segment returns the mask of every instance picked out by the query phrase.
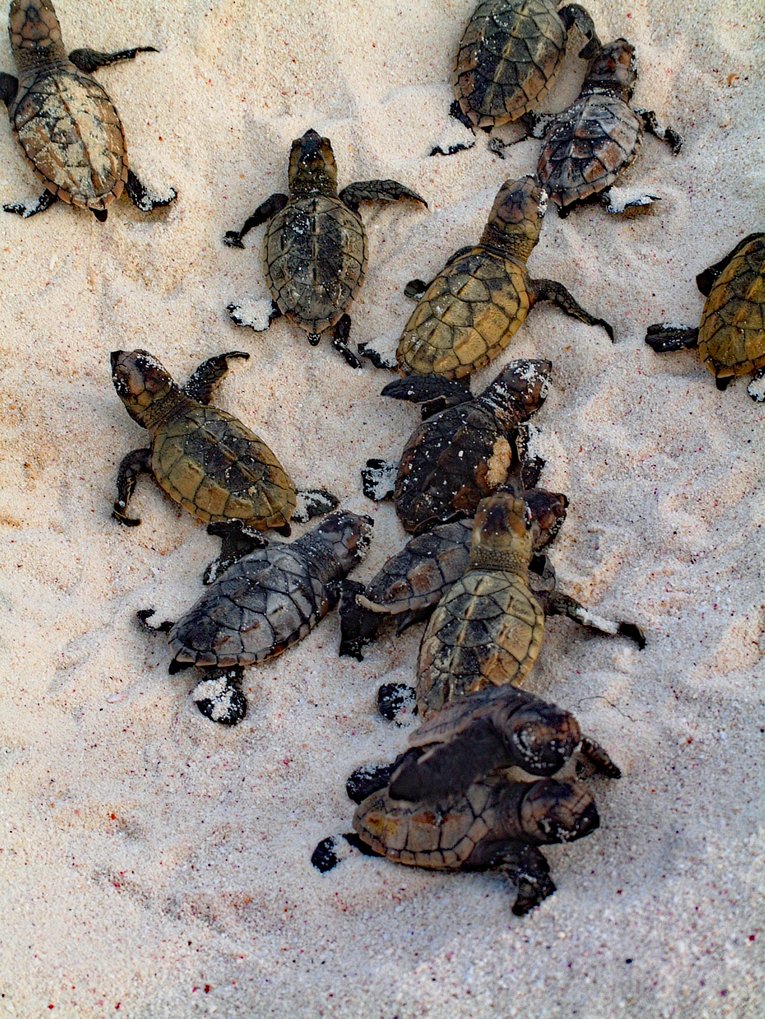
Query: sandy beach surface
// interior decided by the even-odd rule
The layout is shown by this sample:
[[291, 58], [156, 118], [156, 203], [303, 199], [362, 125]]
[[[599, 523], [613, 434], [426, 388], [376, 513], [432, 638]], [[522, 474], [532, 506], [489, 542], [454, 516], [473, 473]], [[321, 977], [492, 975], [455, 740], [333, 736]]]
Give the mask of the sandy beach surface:
[[[361, 663], [339, 658], [336, 614], [283, 657], [246, 673], [249, 715], [229, 731], [197, 713], [188, 672], [169, 678], [167, 645], [137, 628], [135, 610], [148, 607], [174, 619], [195, 600], [217, 543], [142, 478], [133, 503], [143, 526], [127, 530], [110, 518], [117, 464], [146, 437], [126, 414], [110, 382], [109, 351], [147, 347], [182, 381], [203, 358], [236, 348], [253, 356], [232, 366], [214, 401], [264, 436], [298, 484], [329, 487], [349, 509], [375, 517], [373, 549], [354, 577], [365, 581], [405, 539], [389, 502], [376, 507], [362, 496], [359, 469], [368, 457], [396, 457], [418, 419], [417, 408], [378, 397], [387, 375], [369, 366], [352, 372], [326, 340], [316, 350], [283, 319], [261, 334], [235, 328], [224, 309], [230, 301], [266, 298], [259, 227], [239, 251], [221, 243], [269, 193], [285, 190], [289, 143], [311, 126], [332, 139], [342, 182], [392, 176], [426, 196], [429, 212], [405, 203], [363, 207], [370, 245], [369, 276], [353, 308], [353, 340], [392, 345], [412, 308], [402, 291], [410, 277], [430, 278], [454, 250], [478, 238], [501, 181], [535, 170], [539, 141], [524, 141], [499, 160], [480, 137], [472, 150], [445, 160], [426, 155], [447, 129], [450, 64], [473, 0], [175, 0], [62, 0], [56, 5], [68, 48], [155, 45], [160, 51], [98, 72], [123, 116], [134, 170], [156, 191], [177, 187], [177, 203], [148, 217], [122, 199], [104, 223], [62, 204], [28, 221], [1, 213], [1, 641], [0, 1017], [261, 1017], [632, 1017], [753, 1019], [763, 1014], [763, 526], [763, 407], [748, 399], [744, 380], [720, 394], [693, 351], [659, 359], [642, 341], [647, 324], [667, 319], [697, 324], [702, 305], [694, 276], [763, 224], [763, 11], [744, 1], [588, 3], [602, 39], [625, 35], [636, 44], [640, 75], [635, 98], [686, 138], [680, 155], [648, 136], [627, 180], [662, 198], [651, 214], [621, 221], [592, 206], [561, 220], [549, 212], [530, 274], [561, 280], [590, 311], [615, 323], [617, 343], [546, 304], [536, 308], [501, 360], [472, 381], [479, 390], [513, 357], [547, 357], [554, 363], [551, 393], [536, 420], [545, 486], [569, 494], [569, 517], [550, 554], [562, 589], [602, 615], [632, 619], [646, 630], [648, 647], [592, 636], [567, 619], [553, 618], [528, 689], [571, 710], [620, 762], [622, 781], [592, 781], [603, 824], [589, 839], [547, 851], [558, 892], [524, 920], [511, 915], [512, 896], [500, 876], [432, 874], [354, 855], [323, 877], [308, 862], [317, 840], [350, 827], [347, 773], [365, 762], [389, 760], [406, 745], [406, 730], [380, 720], [373, 704], [381, 681], [411, 681], [421, 630], [384, 635]], [[6, 126], [0, 130], [0, 202], [32, 199], [41, 189]], [[547, 108], [560, 109], [576, 96], [584, 68], [573, 46]], [[2, 69], [14, 71], [9, 44], [2, 42]], [[523, 133], [510, 125], [497, 133], [508, 141]]]

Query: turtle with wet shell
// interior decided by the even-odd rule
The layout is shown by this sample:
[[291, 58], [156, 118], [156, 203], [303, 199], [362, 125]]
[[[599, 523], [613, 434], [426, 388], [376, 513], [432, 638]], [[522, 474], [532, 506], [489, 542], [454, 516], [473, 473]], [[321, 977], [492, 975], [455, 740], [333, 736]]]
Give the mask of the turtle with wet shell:
[[682, 138], [673, 128], [661, 128], [654, 112], [631, 106], [631, 101], [637, 78], [637, 66], [634, 47], [627, 39], [620, 38], [598, 47], [589, 64], [579, 97], [567, 109], [555, 114], [529, 114], [525, 121], [532, 135], [545, 139], [536, 169], [538, 177], [561, 216], [566, 216], [576, 205], [599, 200], [612, 214], [651, 206], [658, 196], [628, 193], [621, 199], [614, 185], [636, 158], [645, 129], [669, 145], [675, 155], [681, 150]]
[[404, 292], [418, 302], [399, 339], [394, 365], [365, 346], [361, 349], [380, 367], [397, 367], [403, 376], [435, 374], [450, 379], [462, 379], [490, 363], [502, 353], [537, 302], [552, 301], [565, 313], [589, 325], [602, 327], [613, 342], [613, 329], [609, 323], [586, 312], [563, 285], [555, 280], [529, 278], [526, 262], [537, 244], [547, 204], [547, 194], [532, 175], [506, 181], [498, 192], [479, 243], [459, 249], [430, 283], [412, 279]]
[[167, 633], [174, 657], [169, 669], [171, 675], [192, 667], [204, 672], [192, 695], [201, 713], [223, 725], [236, 725], [246, 714], [247, 702], [241, 688], [244, 667], [272, 659], [306, 636], [337, 603], [342, 579], [367, 555], [373, 524], [370, 517], [339, 511], [327, 515], [315, 529], [290, 544], [273, 541], [236, 560], [176, 622], [165, 621], [157, 627], [147, 622], [154, 613], [152, 609], [139, 611], [139, 619], [152, 629]]
[[[427, 618], [446, 590], [464, 574], [469, 566], [473, 519], [468, 518], [438, 526], [411, 539], [402, 550], [390, 557], [367, 585], [348, 580], [343, 588], [340, 606], [341, 634], [340, 655], [362, 659], [362, 648], [376, 638], [380, 626], [388, 619], [395, 620], [398, 635], [412, 625]], [[524, 491], [523, 497], [531, 516], [534, 539], [534, 557], [531, 568], [539, 572], [530, 574], [530, 583], [548, 583], [541, 575], [548, 569], [547, 561], [539, 555], [556, 536], [565, 519], [568, 500], [565, 495], [535, 488]]]
[[331, 331], [333, 345], [354, 369], [362, 364], [348, 345], [351, 323], [348, 309], [365, 278], [367, 263], [367, 235], [358, 209], [362, 202], [407, 199], [427, 206], [425, 200], [413, 190], [393, 180], [369, 180], [348, 185], [338, 193], [336, 164], [330, 140], [311, 129], [292, 143], [289, 165], [289, 196], [278, 192], [265, 200], [245, 222], [240, 230], [226, 232], [223, 242], [232, 247], [243, 247], [243, 239], [252, 228], [267, 222], [263, 251], [267, 283], [273, 299], [267, 323], [261, 324], [249, 315], [242, 303], [227, 306], [232, 320], [238, 325], [262, 329], [282, 315], [305, 331], [311, 344], [316, 346], [325, 332]]
[[11, 0], [8, 31], [19, 78], [0, 72], [0, 97], [7, 105], [14, 136], [47, 190], [33, 203], [4, 204], [4, 210], [27, 218], [45, 210], [60, 199], [75, 206], [90, 209], [99, 221], [106, 220], [109, 206], [125, 191], [135, 206], [144, 213], [173, 202], [177, 193], [171, 188], [167, 197], [152, 196], [129, 166], [123, 125], [114, 105], [103, 87], [92, 77], [93, 71], [116, 62], [133, 59], [140, 52], [156, 52], [155, 47], [139, 47], [107, 53], [85, 48], [67, 54], [52, 0]]
[[[273, 529], [286, 536], [290, 534], [290, 520], [303, 520], [336, 507], [337, 499], [321, 489], [299, 492], [268, 445], [234, 416], [209, 405], [214, 386], [227, 372], [229, 358], [250, 358], [248, 353], [233, 351], [203, 361], [183, 387], [176, 384], [159, 360], [146, 350], [114, 351], [111, 355], [112, 377], [116, 390], [131, 418], [149, 431], [151, 444], [126, 454], [119, 467], [113, 517], [126, 526], [137, 526], [141, 519], [128, 517], [127, 510], [140, 473], [149, 473], [168, 496], [200, 520], [216, 527], [227, 525], [222, 556], [208, 571], [208, 581], [244, 552], [263, 542], [262, 531]], [[301, 502], [301, 513], [297, 512], [298, 496]]]
[[517, 430], [542, 404], [548, 392], [551, 365], [549, 361], [524, 359], [509, 363], [480, 395], [473, 397], [466, 383], [434, 376], [412, 376], [392, 382], [381, 391], [384, 396], [421, 403], [426, 418], [411, 434], [397, 463], [372, 458], [362, 470], [363, 492], [371, 499], [380, 500], [392, 495], [398, 517], [407, 533], [419, 534], [437, 525], [473, 515], [481, 499], [505, 484], [522, 469], [525, 487], [536, 485], [536, 475], [530, 467], [526, 471], [518, 460]]
[[[514, 121], [541, 105], [548, 95], [563, 62], [570, 30], [575, 26], [588, 42], [578, 56], [588, 57], [598, 43], [592, 19], [585, 9], [575, 4], [568, 4], [558, 10], [556, 0], [482, 0], [473, 11], [460, 41], [455, 61], [453, 83], [456, 98], [449, 113], [473, 132], [477, 127], [489, 132], [498, 125]], [[445, 148], [436, 146], [430, 155], [448, 155], [472, 147], [472, 143], [458, 143]]]
[[698, 328], [668, 324], [649, 325], [645, 340], [657, 354], [676, 351], [686, 348], [697, 348], [702, 362], [713, 375], [718, 389], [724, 391], [736, 376], [753, 374], [747, 392], [757, 403], [765, 400], [765, 267], [765, 233], [754, 233], [745, 237], [717, 263], [696, 276], [697, 287], [706, 298]]

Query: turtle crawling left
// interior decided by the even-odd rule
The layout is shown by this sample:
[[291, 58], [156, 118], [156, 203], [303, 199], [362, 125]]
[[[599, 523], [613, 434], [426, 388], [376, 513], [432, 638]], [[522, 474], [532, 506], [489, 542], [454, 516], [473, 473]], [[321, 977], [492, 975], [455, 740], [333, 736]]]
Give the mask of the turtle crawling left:
[[19, 203], [3, 205], [4, 210], [27, 218], [46, 209], [59, 199], [73, 205], [90, 209], [99, 221], [106, 220], [109, 206], [126, 190], [132, 202], [144, 213], [171, 203], [177, 195], [172, 188], [166, 198], [152, 197], [128, 165], [126, 141], [120, 117], [104, 88], [90, 75], [99, 68], [123, 60], [133, 59], [138, 52], [155, 51], [154, 47], [139, 47], [108, 53], [82, 48], [67, 54], [63, 44], [60, 26], [51, 0], [12, 0], [9, 16], [9, 34], [19, 78], [0, 72], [0, 98], [6, 103], [15, 137], [47, 190], [33, 204]]

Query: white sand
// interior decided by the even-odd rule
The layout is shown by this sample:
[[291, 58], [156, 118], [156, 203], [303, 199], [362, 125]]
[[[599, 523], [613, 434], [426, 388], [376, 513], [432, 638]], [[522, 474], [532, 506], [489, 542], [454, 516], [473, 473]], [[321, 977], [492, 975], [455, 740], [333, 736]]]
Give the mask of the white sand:
[[[444, 160], [425, 155], [446, 128], [450, 60], [473, 0], [263, 0], [251, 2], [60, 0], [66, 44], [106, 49], [153, 43], [163, 51], [99, 73], [124, 117], [134, 168], [152, 186], [180, 191], [173, 209], [147, 218], [121, 201], [105, 225], [62, 204], [29, 221], [2, 215], [2, 494], [3, 822], [0, 840], [0, 1016], [313, 1016], [754, 1017], [762, 1014], [763, 411], [738, 383], [721, 395], [692, 351], [661, 360], [642, 343], [645, 325], [665, 318], [696, 323], [702, 304], [693, 276], [762, 224], [763, 15], [748, 1], [588, 3], [603, 39], [625, 34], [636, 44], [641, 75], [635, 99], [686, 136], [680, 156], [649, 136], [627, 183], [663, 196], [652, 215], [620, 222], [591, 207], [561, 221], [550, 212], [530, 271], [565, 282], [584, 306], [616, 323], [619, 343], [545, 305], [535, 310], [504, 358], [541, 355], [554, 361], [554, 387], [537, 421], [548, 465], [543, 482], [570, 495], [569, 518], [552, 552], [562, 588], [601, 614], [635, 618], [648, 632], [649, 648], [589, 636], [568, 620], [553, 619], [529, 689], [572, 710], [624, 767], [620, 783], [593, 782], [603, 825], [590, 839], [548, 851], [559, 891], [528, 918], [516, 919], [501, 877], [432, 875], [355, 855], [323, 878], [308, 863], [318, 839], [347, 829], [352, 810], [343, 783], [353, 767], [398, 753], [406, 734], [377, 719], [372, 701], [380, 681], [410, 679], [420, 633], [384, 638], [362, 664], [338, 659], [336, 616], [278, 661], [246, 673], [251, 713], [230, 732], [203, 719], [188, 696], [193, 680], [167, 677], [168, 649], [136, 628], [135, 610], [151, 606], [172, 619], [193, 601], [216, 545], [144, 479], [133, 502], [144, 526], [126, 531], [109, 518], [117, 463], [146, 436], [129, 420], [111, 385], [108, 352], [146, 346], [182, 379], [202, 358], [230, 348], [253, 352], [221, 385], [217, 402], [263, 433], [298, 482], [324, 485], [377, 521], [373, 550], [355, 576], [365, 580], [404, 539], [389, 503], [374, 510], [361, 494], [358, 469], [369, 456], [395, 456], [418, 418], [415, 408], [378, 399], [383, 373], [350, 371], [326, 341], [316, 350], [282, 320], [262, 335], [234, 329], [223, 309], [231, 301], [265, 297], [258, 229], [243, 252], [220, 243], [266, 195], [285, 188], [288, 143], [311, 125], [332, 138], [343, 184], [376, 176], [397, 178], [429, 198], [430, 214], [407, 205], [364, 207], [371, 248], [369, 278], [353, 310], [355, 342], [396, 335], [411, 310], [402, 288], [411, 276], [430, 277], [452, 251], [477, 237], [502, 179], [533, 171], [539, 142], [519, 144], [502, 163], [480, 141], [472, 151]], [[6, 128], [0, 130], [0, 201], [17, 201], [40, 191]], [[572, 54], [553, 99], [557, 108], [575, 96], [582, 68]], [[13, 70], [6, 42], [1, 66]]]

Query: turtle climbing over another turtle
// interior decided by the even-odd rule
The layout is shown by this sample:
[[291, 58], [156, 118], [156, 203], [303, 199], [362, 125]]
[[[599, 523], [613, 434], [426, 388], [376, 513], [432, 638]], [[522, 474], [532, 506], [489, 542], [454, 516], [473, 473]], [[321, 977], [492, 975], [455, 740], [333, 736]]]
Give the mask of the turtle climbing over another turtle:
[[[413, 534], [419, 534], [437, 525], [474, 514], [481, 499], [506, 484], [513, 471], [521, 470], [513, 447], [517, 427], [541, 406], [547, 394], [551, 364], [542, 360], [519, 360], [509, 363], [481, 395], [474, 398], [466, 384], [433, 376], [414, 376], [392, 382], [382, 390], [382, 395], [424, 403], [424, 413], [430, 414], [408, 439], [399, 464], [372, 459], [362, 471], [363, 489], [366, 496], [378, 500], [393, 495], [396, 511], [405, 530]], [[524, 472], [524, 484], [530, 488], [537, 482], [535, 477]]]
[[[201, 364], [183, 387], [177, 386], [158, 359], [145, 350], [115, 351], [111, 355], [113, 383], [130, 416], [150, 432], [151, 446], [134, 450], [121, 461], [117, 481], [117, 495], [112, 516], [121, 523], [132, 527], [141, 521], [125, 515], [140, 472], [150, 473], [167, 495], [201, 520], [213, 524], [234, 523], [227, 534], [222, 559], [218, 561], [217, 572], [224, 568], [238, 536], [246, 549], [263, 542], [259, 532], [272, 529], [289, 536], [291, 519], [301, 519], [296, 512], [298, 492], [268, 445], [232, 415], [209, 405], [213, 387], [227, 371], [229, 358], [249, 358], [249, 354], [236, 351], [212, 357]], [[334, 496], [320, 490], [302, 493], [305, 508], [302, 519], [330, 510], [338, 504]]]
[[645, 129], [667, 143], [675, 155], [681, 150], [682, 138], [671, 128], [660, 128], [654, 112], [631, 107], [630, 103], [637, 77], [637, 70], [634, 46], [622, 37], [600, 47], [590, 61], [580, 95], [571, 106], [557, 114], [527, 115], [526, 122], [533, 136], [545, 138], [536, 174], [563, 217], [577, 204], [599, 199], [612, 214], [651, 205], [656, 196], [642, 194], [638, 196], [629, 195], [619, 202], [613, 186], [619, 177], [636, 158]]
[[63, 45], [60, 26], [51, 0], [11, 0], [8, 31], [19, 77], [0, 73], [0, 97], [7, 105], [14, 135], [47, 190], [32, 204], [4, 204], [5, 211], [28, 217], [48, 209], [57, 199], [91, 210], [99, 222], [107, 219], [108, 207], [126, 190], [135, 207], [145, 212], [170, 204], [177, 195], [172, 188], [167, 198], [152, 197], [129, 166], [123, 126], [109, 95], [91, 75], [98, 68], [133, 58], [140, 52], [157, 52], [154, 47], [140, 47], [108, 53], [79, 48], [68, 55]]
[[[473, 519], [469, 518], [438, 526], [411, 539], [400, 552], [390, 557], [367, 586], [350, 580], [344, 586], [340, 606], [341, 632], [340, 655], [362, 659], [361, 651], [364, 645], [374, 640], [381, 624], [388, 618], [395, 619], [399, 634], [416, 622], [426, 619], [447, 589], [466, 573], [469, 566]], [[568, 501], [566, 496], [541, 489], [529, 489], [522, 495], [531, 515], [535, 557], [554, 539], [565, 518]]]
[[538, 302], [551, 301], [567, 314], [587, 324], [602, 327], [613, 342], [614, 333], [609, 323], [586, 312], [561, 283], [551, 280], [529, 278], [526, 263], [538, 240], [547, 202], [547, 195], [532, 175], [515, 180], [506, 180], [496, 197], [479, 244], [459, 249], [430, 283], [415, 279], [407, 285], [406, 294], [419, 302], [404, 328], [396, 352], [396, 365], [390, 364], [364, 346], [363, 350], [378, 366], [395, 367], [405, 376], [435, 374], [451, 380], [466, 377], [498, 357], [524, 322], [531, 308]]
[[[558, 11], [556, 0], [482, 0], [472, 13], [458, 47], [453, 76], [456, 97], [449, 114], [473, 131], [478, 127], [490, 132], [497, 125], [516, 120], [542, 103], [547, 96], [562, 63], [570, 30], [575, 24], [588, 42], [578, 56], [587, 58], [598, 43], [592, 19], [582, 7], [570, 3]], [[471, 143], [435, 147], [429, 155], [448, 155], [473, 147]]]
[[[193, 666], [207, 673], [193, 694], [201, 712], [215, 721], [228, 725], [237, 724], [246, 713], [246, 700], [241, 690], [243, 667], [276, 657], [307, 635], [338, 601], [341, 581], [364, 557], [370, 544], [373, 520], [350, 512], [336, 512], [326, 516], [315, 529], [289, 545], [274, 541], [236, 560], [177, 622], [165, 622], [154, 628], [166, 632], [174, 657], [169, 670], [173, 674]], [[154, 610], [142, 610], [138, 616], [145, 624]]]
[[261, 204], [238, 231], [227, 231], [223, 241], [231, 247], [243, 247], [242, 239], [253, 227], [268, 221], [264, 242], [264, 257], [267, 283], [273, 298], [270, 316], [266, 324], [260, 325], [248, 317], [241, 305], [229, 305], [228, 310], [234, 323], [262, 329], [282, 314], [306, 331], [310, 343], [316, 345], [325, 331], [332, 330], [332, 343], [351, 367], [358, 368], [362, 364], [347, 344], [352, 320], [347, 312], [365, 277], [367, 261], [367, 242], [365, 228], [358, 211], [360, 203], [366, 201], [393, 201], [405, 198], [427, 205], [424, 199], [412, 190], [393, 180], [377, 180], [357, 182], [337, 191], [337, 168], [330, 141], [311, 129], [292, 143], [289, 165], [290, 195], [276, 193]]
[[744, 238], [721, 260], [698, 275], [696, 279], [698, 288], [706, 298], [699, 328], [694, 328], [663, 324], [649, 325], [645, 340], [656, 353], [664, 353], [697, 346], [702, 361], [714, 376], [717, 388], [723, 391], [736, 376], [753, 373], [747, 392], [757, 402], [765, 401], [765, 260], [765, 233], [753, 233]]

